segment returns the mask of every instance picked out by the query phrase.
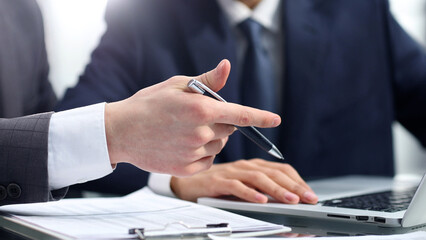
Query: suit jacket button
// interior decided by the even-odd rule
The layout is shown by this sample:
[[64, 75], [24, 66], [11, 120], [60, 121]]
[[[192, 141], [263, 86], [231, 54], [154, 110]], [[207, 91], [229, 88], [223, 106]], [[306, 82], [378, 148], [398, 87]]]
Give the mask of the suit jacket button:
[[21, 189], [19, 185], [15, 183], [10, 183], [7, 187], [7, 192], [10, 198], [19, 198], [21, 195]]
[[7, 191], [5, 187], [1, 185], [0, 186], [0, 201], [4, 200], [5, 198], [6, 200], [7, 195]]

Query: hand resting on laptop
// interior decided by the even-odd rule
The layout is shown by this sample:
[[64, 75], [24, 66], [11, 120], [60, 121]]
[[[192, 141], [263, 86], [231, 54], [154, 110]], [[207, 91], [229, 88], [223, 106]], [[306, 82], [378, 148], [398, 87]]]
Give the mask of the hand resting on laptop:
[[173, 191], [179, 198], [191, 201], [195, 201], [200, 197], [216, 197], [224, 195], [233, 195], [247, 201], [259, 203], [266, 203], [268, 200], [266, 194], [283, 203], [295, 204], [300, 202], [313, 204], [317, 203], [318, 198], [313, 191], [299, 175], [293, 167], [287, 164], [272, 162], [259, 159], [254, 159], [250, 160], [241, 160], [234, 162], [214, 165], [208, 170], [190, 177], [181, 178], [173, 177], [170, 184]]

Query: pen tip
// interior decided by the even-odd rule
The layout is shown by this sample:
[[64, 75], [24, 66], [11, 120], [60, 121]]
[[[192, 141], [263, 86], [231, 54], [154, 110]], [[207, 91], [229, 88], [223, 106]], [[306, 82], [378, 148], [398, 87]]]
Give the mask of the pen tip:
[[268, 152], [272, 155], [277, 158], [281, 160], [284, 160], [284, 158], [280, 151], [274, 146], [273, 146], [271, 150]]

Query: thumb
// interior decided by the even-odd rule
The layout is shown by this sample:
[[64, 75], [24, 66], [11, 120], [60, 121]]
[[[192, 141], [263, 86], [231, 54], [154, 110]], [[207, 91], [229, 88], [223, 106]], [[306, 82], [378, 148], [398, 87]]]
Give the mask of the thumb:
[[211, 89], [216, 92], [218, 91], [225, 85], [230, 72], [231, 66], [230, 62], [226, 59], [224, 59], [218, 64], [216, 68], [208, 72], [198, 76], [194, 78], [207, 86]]

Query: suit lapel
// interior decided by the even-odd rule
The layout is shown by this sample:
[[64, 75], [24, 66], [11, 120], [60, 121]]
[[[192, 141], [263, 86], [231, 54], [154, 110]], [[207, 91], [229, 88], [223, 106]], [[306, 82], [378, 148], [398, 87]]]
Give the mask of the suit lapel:
[[[240, 101], [239, 90], [238, 69], [237, 69], [235, 40], [226, 18], [220, 9], [216, 1], [211, 0], [207, 1], [193, 0], [183, 0], [181, 4], [175, 4], [182, 7], [181, 11], [175, 11], [179, 13], [178, 18], [180, 22], [180, 29], [182, 29], [190, 58], [197, 74], [203, 73], [212, 69], [223, 59], [228, 59], [231, 63], [232, 69], [230, 75], [224, 88], [219, 91], [220, 95], [230, 102], [238, 103]], [[225, 149], [221, 154], [225, 154], [227, 159], [236, 159], [241, 157], [242, 150], [240, 142], [242, 137], [240, 133], [235, 133], [229, 140]], [[188, 6], [192, 6], [192, 10], [188, 13]]]

